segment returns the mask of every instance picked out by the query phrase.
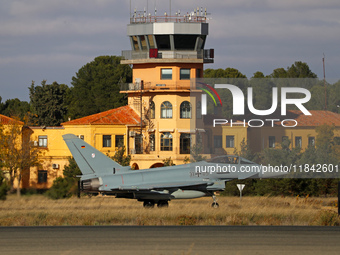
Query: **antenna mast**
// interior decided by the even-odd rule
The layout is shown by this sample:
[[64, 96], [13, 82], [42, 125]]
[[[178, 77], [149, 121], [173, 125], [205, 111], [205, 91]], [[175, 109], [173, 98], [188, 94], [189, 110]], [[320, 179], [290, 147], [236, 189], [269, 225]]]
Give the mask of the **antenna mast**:
[[326, 86], [325, 73], [325, 54], [323, 54], [323, 60], [322, 58], [323, 62], [323, 69], [324, 81], [325, 97], [325, 104], [324, 109], [327, 110], [327, 90]]

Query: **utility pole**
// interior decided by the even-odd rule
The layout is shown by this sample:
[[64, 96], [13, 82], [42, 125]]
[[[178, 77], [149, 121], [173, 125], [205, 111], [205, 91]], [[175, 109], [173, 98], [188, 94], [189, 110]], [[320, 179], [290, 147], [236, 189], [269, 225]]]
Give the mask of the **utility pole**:
[[324, 81], [325, 97], [325, 104], [324, 109], [327, 110], [327, 90], [325, 76], [325, 54], [323, 54], [324, 58], [323, 56], [323, 67]]

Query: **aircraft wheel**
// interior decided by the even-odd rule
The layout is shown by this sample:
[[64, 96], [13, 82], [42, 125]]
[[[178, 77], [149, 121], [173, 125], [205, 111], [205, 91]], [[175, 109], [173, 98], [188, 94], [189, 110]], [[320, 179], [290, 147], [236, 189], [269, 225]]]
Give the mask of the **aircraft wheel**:
[[157, 203], [157, 207], [159, 208], [168, 207], [169, 203], [168, 205], [168, 201], [160, 201]]
[[216, 202], [214, 202], [214, 204], [213, 202], [211, 206], [214, 208], [219, 208], [219, 204]]
[[154, 206], [154, 202], [149, 200], [150, 201], [144, 201], [143, 205], [145, 209], [146, 208], [153, 208]]

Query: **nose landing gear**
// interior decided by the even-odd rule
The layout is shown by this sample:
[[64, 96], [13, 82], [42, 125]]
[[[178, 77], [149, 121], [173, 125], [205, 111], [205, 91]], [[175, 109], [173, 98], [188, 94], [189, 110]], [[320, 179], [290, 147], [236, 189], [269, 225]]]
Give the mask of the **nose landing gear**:
[[218, 205], [216, 197], [213, 193], [212, 198], [213, 198], [213, 202], [211, 206], [214, 208], [219, 208], [219, 203]]

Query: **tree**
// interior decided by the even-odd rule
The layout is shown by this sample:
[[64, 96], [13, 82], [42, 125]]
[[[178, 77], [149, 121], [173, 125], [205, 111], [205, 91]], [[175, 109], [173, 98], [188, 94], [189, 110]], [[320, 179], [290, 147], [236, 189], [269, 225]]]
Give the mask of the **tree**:
[[297, 61], [289, 67], [287, 69], [287, 74], [288, 78], [317, 78], [317, 75], [311, 71], [307, 63], [299, 61]]
[[334, 84], [330, 86], [327, 92], [328, 98], [328, 102], [327, 109], [333, 112], [340, 113], [340, 80]]
[[252, 78], [265, 78], [264, 74], [262, 72], [258, 71], [254, 73]]
[[317, 160], [319, 164], [338, 164], [340, 160], [339, 149], [339, 145], [335, 144], [334, 139], [334, 130], [335, 128], [336, 127], [324, 124], [322, 125], [317, 127], [316, 130], [317, 134], [316, 139], [316, 146]]
[[66, 116], [67, 110], [66, 100], [69, 89], [67, 85], [63, 84], [59, 85], [56, 81], [49, 85], [47, 85], [45, 80], [41, 82], [41, 86], [35, 86], [33, 81], [29, 89], [30, 93], [30, 100], [31, 108], [33, 116], [33, 124], [41, 126], [58, 126], [64, 121]]
[[16, 116], [18, 116], [21, 121], [24, 121], [26, 116], [30, 109], [30, 107], [29, 103], [25, 101], [21, 101], [17, 98], [13, 99], [8, 99], [3, 105], [1, 102], [1, 97], [0, 100], [0, 113], [9, 117]]
[[300, 148], [296, 147], [292, 149], [289, 148], [291, 143], [290, 139], [285, 139], [278, 148], [268, 148], [264, 150], [261, 154], [261, 163], [265, 165], [269, 164], [272, 166], [279, 166], [284, 165], [282, 166], [291, 165], [289, 164], [295, 165], [299, 159], [300, 157]]
[[190, 157], [187, 157], [187, 155], [184, 159], [184, 163], [197, 162], [206, 160], [206, 157], [204, 156], [202, 156], [203, 150], [202, 145], [201, 143], [197, 143], [190, 146]]
[[131, 155], [125, 155], [125, 146], [122, 146], [118, 148], [118, 149], [115, 153], [115, 155], [111, 158], [118, 163], [123, 166], [129, 166], [130, 164], [131, 159]]
[[258, 155], [256, 153], [252, 152], [249, 145], [247, 141], [245, 141], [245, 138], [243, 138], [240, 144], [241, 149], [238, 153], [237, 150], [235, 154], [239, 155], [239, 156], [254, 162], [257, 162], [258, 160]]
[[63, 173], [64, 177], [59, 177], [55, 179], [52, 186], [46, 193], [47, 196], [53, 199], [57, 199], [68, 198], [77, 193], [77, 183], [78, 179], [77, 176], [81, 175], [81, 172], [76, 162], [73, 157], [69, 157], [68, 162], [69, 160], [69, 164], [64, 167]]
[[6, 198], [7, 193], [9, 189], [8, 187], [6, 178], [4, 176], [2, 171], [0, 171], [0, 200], [5, 200]]
[[14, 181], [17, 180], [17, 195], [20, 196], [20, 188], [23, 174], [30, 170], [30, 167], [37, 166], [40, 164], [39, 157], [42, 153], [38, 148], [33, 146], [33, 141], [30, 141], [30, 136], [22, 128], [19, 121], [15, 120], [4, 128], [0, 134], [0, 159], [1, 165], [3, 170], [8, 172], [9, 180], [9, 184], [13, 192], [14, 188]]
[[174, 164], [172, 159], [171, 158], [171, 157], [164, 159], [163, 162], [163, 166], [165, 167], [169, 166], [173, 166], [176, 164]]
[[131, 82], [132, 78], [132, 71], [129, 66], [120, 64], [121, 57], [111, 56], [100, 56], [95, 58], [92, 62], [88, 63], [81, 68], [72, 79], [72, 83], [71, 94], [69, 100], [70, 107], [69, 114], [72, 118], [77, 118], [116, 108], [127, 104], [127, 100], [125, 95], [120, 93], [120, 84], [122, 83]]
[[258, 110], [266, 110], [271, 108], [273, 102], [272, 89], [274, 87], [274, 83], [269, 79], [264, 78], [263, 74], [256, 73], [256, 77], [259, 77], [257, 78], [251, 78], [249, 82], [250, 87], [254, 88], [253, 89], [253, 106]]
[[224, 70], [220, 68], [221, 69], [206, 69], [204, 72], [204, 78], [246, 78], [246, 75], [243, 74], [238, 70], [237, 69], [228, 67]]
[[[245, 75], [238, 70], [237, 69], [229, 67], [225, 69], [206, 69], [204, 72], [204, 78], [207, 78], [207, 82], [215, 83], [214, 80], [209, 81], [209, 79], [218, 78], [226, 78], [222, 83], [237, 85], [244, 93], [248, 86], [248, 82]], [[208, 96], [208, 110], [207, 108], [208, 113], [221, 114], [223, 118], [227, 118], [227, 119], [232, 117], [233, 101], [232, 95], [230, 91], [225, 89], [217, 89], [217, 91], [222, 100], [223, 104], [222, 109], [213, 108], [214, 104]]]
[[288, 66], [286, 71], [284, 68], [278, 68], [274, 70], [270, 77], [275, 78], [317, 78], [317, 75], [310, 70], [309, 66], [305, 63], [300, 61], [297, 61], [289, 67]]

